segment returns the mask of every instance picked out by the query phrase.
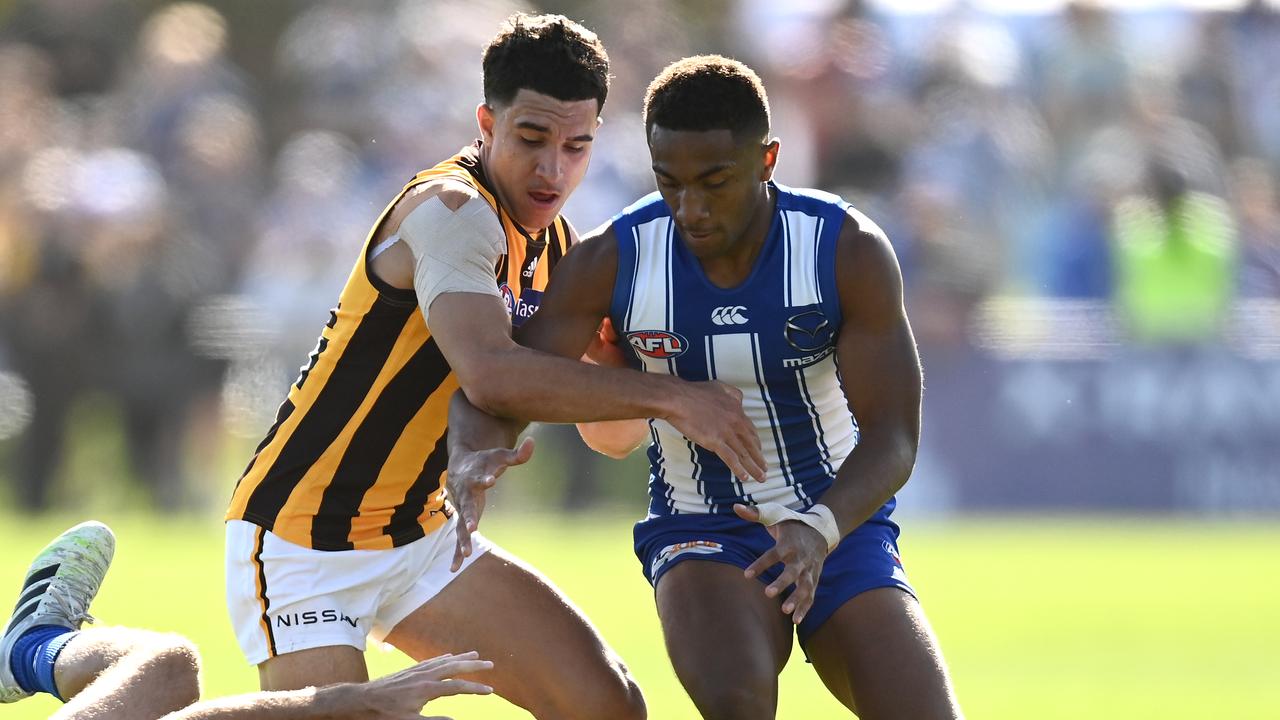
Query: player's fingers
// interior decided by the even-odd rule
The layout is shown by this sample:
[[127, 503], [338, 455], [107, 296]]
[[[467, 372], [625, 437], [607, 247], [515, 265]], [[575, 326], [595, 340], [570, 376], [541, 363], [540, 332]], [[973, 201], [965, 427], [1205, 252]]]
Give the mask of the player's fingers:
[[449, 662], [455, 659], [465, 659], [470, 660], [478, 658], [478, 652], [474, 651], [458, 654], [447, 653], [431, 658], [424, 660], [408, 669], [420, 672], [429, 672], [445, 663]]
[[781, 561], [780, 557], [775, 547], [765, 552], [745, 569], [744, 573], [747, 578], [753, 578], [763, 573]]
[[476, 682], [458, 679], [432, 681], [427, 700], [461, 694], [475, 694], [480, 695], [493, 693], [493, 689], [488, 685]]
[[514, 464], [522, 464], [530, 460], [534, 451], [535, 442], [533, 437], [526, 437], [516, 449], [516, 455]]
[[528, 462], [533, 453], [534, 445], [533, 437], [528, 437], [515, 449], [499, 448], [488, 451], [485, 464], [489, 472], [484, 479], [488, 482], [487, 486], [491, 487], [495, 478], [502, 475], [509, 467], [520, 465]]
[[812, 606], [814, 599], [814, 583], [805, 575], [796, 584], [796, 588], [783, 604], [782, 611], [792, 615], [793, 622], [797, 625], [802, 622], [806, 614]]
[[766, 478], [767, 461], [764, 456], [760, 439], [753, 426], [749, 425], [738, 434], [739, 444], [738, 452], [742, 457], [747, 469], [749, 476], [759, 482], [765, 482]]
[[450, 571], [455, 573], [459, 571], [466, 557], [470, 556], [471, 552], [470, 532], [467, 527], [468, 523], [463, 512], [459, 511], [459, 520], [456, 526], [456, 539], [454, 556], [450, 567]]
[[489, 670], [494, 667], [491, 661], [477, 659], [474, 652], [469, 659], [462, 659], [458, 657], [449, 658], [437, 666], [430, 669], [427, 674], [434, 679], [445, 679], [460, 675], [464, 675]]
[[604, 317], [598, 331], [603, 340], [608, 343], [612, 344], [617, 342], [619, 337], [609, 317]]
[[738, 517], [749, 522], [760, 522], [760, 511], [754, 506], [749, 506], [744, 504], [736, 503], [732, 507]]
[[731, 445], [723, 442], [718, 442], [715, 446], [710, 448], [716, 455], [720, 457], [733, 475], [741, 479], [751, 477], [745, 465], [743, 465], [738, 454]]
[[787, 565], [775, 580], [766, 587], [765, 592], [768, 597], [777, 597], [789, 587], [795, 583], [800, 574], [798, 569], [791, 565]]

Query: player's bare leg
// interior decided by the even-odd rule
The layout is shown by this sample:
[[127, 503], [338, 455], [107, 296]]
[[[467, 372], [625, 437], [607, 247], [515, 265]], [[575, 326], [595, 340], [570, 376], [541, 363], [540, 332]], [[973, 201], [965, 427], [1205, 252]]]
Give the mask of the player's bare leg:
[[15, 702], [40, 691], [68, 701], [54, 716], [60, 720], [153, 720], [195, 702], [199, 693], [199, 658], [191, 644], [180, 637], [126, 628], [79, 630], [105, 577], [114, 554], [115, 538], [109, 527], [91, 520], [69, 529], [50, 542], [34, 559], [25, 578], [13, 613], [0, 640], [0, 702]]
[[311, 686], [319, 686], [347, 682], [366, 682], [369, 678], [363, 651], [351, 646], [342, 645], [308, 649], [284, 654], [269, 659], [258, 665], [260, 685], [263, 690], [295, 690]]
[[129, 628], [104, 628], [84, 631], [68, 642], [57, 659], [55, 677], [60, 694], [69, 700], [50, 720], [155, 720], [192, 704], [199, 700], [199, 654], [189, 641], [179, 636]]
[[823, 682], [833, 694], [863, 720], [953, 720], [962, 716], [937, 640], [917, 600], [899, 588], [879, 588], [858, 595], [847, 602], [817, 630], [807, 643], [806, 650]]
[[745, 577], [737, 566], [709, 561], [687, 560], [670, 569], [657, 583], [656, 600], [669, 655], [677, 675], [705, 720], [734, 720], [771, 719], [776, 715], [778, 695], [777, 675], [786, 664], [792, 645], [792, 625], [780, 610], [780, 599], [766, 597], [759, 582]]
[[635, 720], [647, 716], [641, 692], [616, 654], [604, 642], [582, 614], [547, 579], [496, 547], [475, 561], [437, 595], [398, 624], [385, 640], [418, 660], [445, 653], [473, 649], [494, 664], [493, 669], [476, 678], [493, 687], [496, 694], [532, 713], [536, 718]]

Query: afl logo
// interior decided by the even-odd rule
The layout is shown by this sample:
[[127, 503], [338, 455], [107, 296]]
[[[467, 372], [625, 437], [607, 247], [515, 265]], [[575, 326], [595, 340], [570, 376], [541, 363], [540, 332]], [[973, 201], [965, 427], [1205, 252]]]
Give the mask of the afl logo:
[[630, 344], [636, 351], [651, 358], [664, 359], [673, 358], [683, 354], [688, 349], [688, 343], [683, 337], [676, 333], [656, 330], [643, 330], [629, 333], [627, 337]]

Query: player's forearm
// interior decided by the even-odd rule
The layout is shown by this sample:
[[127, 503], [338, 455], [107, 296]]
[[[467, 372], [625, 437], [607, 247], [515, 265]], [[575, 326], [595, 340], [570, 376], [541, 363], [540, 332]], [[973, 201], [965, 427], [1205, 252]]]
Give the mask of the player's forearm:
[[357, 719], [368, 716], [361, 704], [361, 689], [353, 684], [341, 684], [318, 688], [306, 688], [294, 691], [260, 692], [200, 702], [177, 712], [164, 716], [163, 720], [336, 720]]
[[448, 413], [449, 435], [448, 441], [450, 454], [454, 456], [462, 452], [470, 452], [502, 447], [512, 447], [527, 424], [525, 421], [494, 416], [476, 407], [469, 401], [465, 392], [459, 391], [452, 397]]
[[460, 378], [465, 393], [473, 405], [493, 415], [540, 422], [571, 423], [646, 418], [669, 419], [676, 410], [682, 382], [670, 376], [644, 373], [628, 369], [605, 367], [516, 346], [492, 353]]
[[905, 485], [914, 467], [919, 436], [906, 431], [877, 433], [864, 430], [858, 444], [839, 469], [834, 484], [822, 495], [821, 502], [831, 509], [842, 537], [847, 535], [866, 521]]

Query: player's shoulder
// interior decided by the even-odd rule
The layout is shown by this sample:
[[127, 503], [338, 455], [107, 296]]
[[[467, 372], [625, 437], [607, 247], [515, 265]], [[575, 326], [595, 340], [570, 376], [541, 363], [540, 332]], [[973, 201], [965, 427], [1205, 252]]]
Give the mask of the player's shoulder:
[[640, 225], [657, 219], [670, 216], [670, 210], [659, 193], [655, 191], [640, 198], [617, 213], [607, 224], [611, 227], [620, 227]]
[[778, 204], [781, 209], [807, 211], [813, 213], [822, 213], [839, 212], [849, 207], [849, 203], [842, 197], [833, 193], [813, 188], [793, 187], [775, 182], [774, 186], [778, 192]]
[[483, 201], [479, 189], [459, 176], [439, 176], [419, 183], [407, 190], [397, 202], [396, 208], [409, 211], [429, 199], [436, 198], [449, 209], [456, 212], [461, 206], [474, 200]]
[[608, 221], [583, 235], [574, 243], [566, 258], [573, 258], [573, 264], [577, 266], [584, 266], [597, 270], [616, 268], [618, 252], [616, 234], [613, 221]]
[[851, 242], [862, 243], [888, 243], [887, 237], [884, 231], [876, 222], [839, 195], [823, 190], [811, 188], [797, 188], [776, 184], [779, 194], [778, 204], [781, 211], [795, 211], [840, 221], [842, 245], [845, 237], [858, 238]]

